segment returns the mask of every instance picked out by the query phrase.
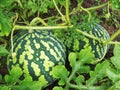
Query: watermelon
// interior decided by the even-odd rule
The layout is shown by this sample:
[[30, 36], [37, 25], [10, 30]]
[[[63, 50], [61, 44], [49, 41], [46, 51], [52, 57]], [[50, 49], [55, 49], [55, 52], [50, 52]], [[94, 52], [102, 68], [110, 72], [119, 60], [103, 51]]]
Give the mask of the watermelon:
[[79, 30], [81, 30], [83, 32], [88, 34], [92, 36], [100, 39], [103, 40], [107, 41], [110, 37], [109, 33], [100, 25], [98, 24], [89, 24], [87, 25], [86, 25], [79, 27], [81, 25], [78, 25], [77, 29], [80, 29], [78, 30], [77, 31], [75, 27], [75, 29], [67, 30], [69, 31], [65, 33], [65, 36], [59, 37], [58, 35], [58, 38], [63, 38], [63, 40], [62, 40], [66, 47], [67, 47], [67, 51], [70, 52], [79, 52], [83, 49], [89, 47], [91, 47], [92, 51], [93, 52], [96, 59], [97, 60], [102, 60], [104, 57], [110, 46], [110, 45], [102, 43], [103, 42], [99, 42], [99, 41], [94, 39], [82, 34], [81, 32], [80, 34]]
[[[77, 39], [77, 40], [75, 38], [74, 41], [75, 42], [74, 44], [73, 42], [72, 48], [69, 49], [72, 49], [74, 51], [74, 47], [77, 47], [75, 46], [76, 44], [75, 45], [76, 42], [79, 41], [78, 46], [79, 46], [78, 50], [76, 49], [75, 51], [79, 51], [84, 48], [90, 46], [92, 50], [92, 52], [93, 52], [96, 59], [99, 60], [103, 59], [103, 58], [105, 55], [110, 46], [101, 42], [99, 42], [99, 41], [89, 37], [83, 35], [83, 34], [79, 34], [82, 36], [80, 37], [85, 36], [81, 39]], [[107, 41], [110, 37], [109, 33], [100, 25], [98, 24], [92, 24], [85, 27], [81, 27], [83, 28], [79, 29], [85, 32], [90, 35], [100, 39], [103, 40]]]
[[13, 51], [15, 54], [15, 55], [12, 60], [8, 60], [7, 64], [9, 71], [16, 66], [20, 67], [22, 70], [23, 74], [20, 78], [20, 79], [24, 79], [24, 77], [28, 76], [28, 75], [32, 77], [33, 81], [41, 81], [41, 83], [46, 82], [46, 86], [54, 82], [56, 80], [52, 77], [51, 72], [52, 68], [57, 65], [65, 65], [66, 55], [66, 49], [63, 43], [57, 38], [52, 35], [49, 31], [44, 30], [22, 30], [15, 35], [13, 39]]

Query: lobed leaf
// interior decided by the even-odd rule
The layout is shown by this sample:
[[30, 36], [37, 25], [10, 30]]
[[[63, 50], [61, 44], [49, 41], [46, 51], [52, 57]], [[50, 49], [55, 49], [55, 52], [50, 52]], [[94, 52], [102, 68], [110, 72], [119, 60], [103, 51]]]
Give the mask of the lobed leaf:
[[70, 62], [71, 67], [74, 68], [75, 64], [76, 64], [76, 60], [77, 58], [76, 53], [72, 52], [71, 52], [68, 57], [68, 59]]
[[113, 51], [114, 56], [112, 58], [111, 56], [111, 61], [113, 65], [114, 65], [116, 69], [118, 69], [119, 72], [120, 68], [120, 45], [118, 44], [116, 44]]
[[120, 56], [120, 44], [115, 44], [114, 51], [113, 49], [114, 56]]
[[81, 66], [80, 67], [78, 73], [80, 72], [81, 74], [84, 73], [89, 73], [91, 69], [90, 66], [85, 65], [87, 66], [83, 65]]
[[53, 68], [51, 74], [54, 76], [52, 77], [58, 78], [62, 78], [60, 77], [65, 78], [69, 75], [69, 73], [64, 65], [58, 65], [54, 67]]
[[114, 83], [120, 80], [120, 74], [115, 72], [116, 71], [108, 68], [106, 71], [106, 74], [110, 80], [112, 80]]
[[83, 75], [79, 75], [75, 80], [76, 84], [78, 85], [82, 84], [82, 83], [85, 79]]
[[106, 78], [106, 71], [108, 67], [109, 69], [109, 62], [106, 60], [104, 61], [103, 62], [96, 65], [95, 70], [90, 72], [90, 80], [89, 78], [86, 82], [87, 85], [92, 85], [96, 83], [100, 80], [104, 78], [105, 76]]
[[[20, 90], [41, 90], [42, 86], [42, 84], [38, 81], [24, 81], [26, 80], [22, 81], [21, 85], [20, 83], [19, 86], [14, 89], [17, 90], [17, 89]], [[24, 83], [23, 84], [23, 82], [24, 82]], [[25, 82], [26, 82], [26, 83], [25, 84]]]
[[64, 85], [66, 81], [69, 74], [69, 73], [64, 65], [58, 65], [54, 67], [53, 68], [51, 72], [51, 74], [52, 74], [54, 78], [59, 79], [61, 79], [59, 81], [59, 85]]
[[79, 49], [79, 40], [75, 39], [74, 42], [73, 50], [76, 51], [80, 50]]
[[18, 81], [18, 80], [22, 74], [22, 72], [21, 68], [16, 66], [15, 68], [14, 66], [10, 72], [10, 75], [6, 75], [5, 78], [5, 80], [8, 84], [12, 84]]
[[86, 48], [81, 50], [79, 54], [79, 59], [81, 62], [81, 64], [89, 63], [93, 62], [91, 61], [94, 60], [94, 55], [91, 50], [91, 47], [86, 47]]

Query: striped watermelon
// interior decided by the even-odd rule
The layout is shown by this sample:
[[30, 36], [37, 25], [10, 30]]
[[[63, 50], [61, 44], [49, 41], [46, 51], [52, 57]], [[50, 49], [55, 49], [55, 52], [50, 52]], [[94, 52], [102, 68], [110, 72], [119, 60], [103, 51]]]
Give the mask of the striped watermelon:
[[92, 51], [94, 54], [96, 59], [100, 60], [103, 59], [103, 58], [105, 55], [110, 46], [111, 45], [107, 45], [106, 43], [106, 45], [98, 41], [93, 39], [93, 38], [88, 37], [80, 33], [79, 30], [80, 30], [86, 33], [102, 40], [102, 39], [104, 40], [108, 40], [110, 37], [109, 33], [100, 25], [98, 24], [91, 24], [80, 28], [79, 29], [78, 31], [74, 30], [69, 31], [71, 32], [66, 33], [65, 39], [63, 41], [65, 45], [67, 48], [67, 50], [71, 52], [72, 51], [78, 52], [82, 49], [89, 46], [91, 47]]
[[[99, 59], [103, 59], [110, 46], [110, 45], [102, 43], [96, 40], [86, 37], [88, 40], [87, 40], [92, 49], [93, 52], [95, 56], [95, 58]], [[95, 37], [99, 38], [99, 39], [107, 41], [109, 38], [110, 40], [110, 36], [108, 32], [100, 25], [96, 24], [92, 24], [92, 26], [91, 24], [89, 28], [92, 28], [88, 31], [85, 30], [87, 29], [83, 29], [83, 31], [85, 31], [89, 34], [94, 36]]]
[[51, 33], [47, 31], [33, 30], [24, 30], [19, 32], [14, 36], [13, 47], [13, 51], [16, 55], [14, 56], [12, 60], [8, 60], [8, 66], [9, 72], [14, 66], [18, 66], [22, 69], [23, 73], [23, 76], [20, 77], [23, 78], [28, 75], [30, 75], [31, 76], [33, 80], [38, 80], [42, 82], [46, 82], [47, 84], [48, 85], [52, 83], [55, 79], [52, 77], [51, 72], [52, 68], [57, 65], [60, 64], [65, 64], [66, 54], [66, 50], [64, 44], [58, 39], [54, 37]]

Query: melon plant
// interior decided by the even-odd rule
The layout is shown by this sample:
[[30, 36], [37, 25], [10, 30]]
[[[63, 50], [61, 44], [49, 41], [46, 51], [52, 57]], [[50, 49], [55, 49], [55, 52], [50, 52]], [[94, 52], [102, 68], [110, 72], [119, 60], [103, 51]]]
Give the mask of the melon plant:
[[22, 69], [22, 73], [23, 73], [20, 79], [24, 79], [24, 77], [31, 76], [34, 82], [35, 81], [40, 81], [41, 83], [45, 82], [46, 84], [46, 86], [54, 82], [56, 80], [52, 77], [51, 72], [52, 68], [57, 65], [63, 65], [65, 64], [66, 54], [66, 49], [63, 43], [58, 39], [52, 35], [49, 31], [44, 30], [22, 30], [24, 31], [20, 31], [14, 36], [13, 41], [13, 51], [14, 55], [12, 59], [9, 59], [7, 64], [9, 71], [16, 66], [20, 67]]

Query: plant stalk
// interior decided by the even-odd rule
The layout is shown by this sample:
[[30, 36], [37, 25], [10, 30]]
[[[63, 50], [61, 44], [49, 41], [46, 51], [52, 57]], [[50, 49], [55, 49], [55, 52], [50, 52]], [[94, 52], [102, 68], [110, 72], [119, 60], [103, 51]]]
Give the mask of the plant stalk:
[[66, 0], [66, 18], [68, 25], [72, 25], [71, 24], [69, 16], [69, 0]]
[[88, 13], [88, 22], [89, 22], [91, 18], [91, 14], [88, 9], [84, 8], [81, 6], [81, 9], [86, 12]]
[[53, 2], [55, 6], [56, 9], [62, 18], [62, 20], [66, 22], [66, 20], [64, 16], [59, 9], [55, 1], [56, 0], [53, 0]]
[[86, 36], [91, 38], [100, 42], [105, 42], [105, 40], [102, 40], [96, 37], [94, 37], [94, 36], [82, 31], [78, 29], [76, 29], [76, 31]]
[[[37, 29], [42, 30], [54, 30], [58, 29], [65, 30], [63, 29], [73, 28], [73, 25], [67, 26], [25, 26], [15, 25], [14, 28], [14, 30], [33, 30]], [[117, 30], [119, 31], [114, 34], [113, 35], [109, 41], [108, 41], [95, 37], [94, 36], [82, 31], [78, 29], [75, 30], [82, 34], [88, 37], [98, 41], [102, 43], [109, 44], [120, 44], [120, 42], [115, 41], [114, 43], [112, 40], [119, 35], [117, 34], [120, 34], [120, 30]]]
[[37, 17], [33, 19], [30, 23], [30, 25], [35, 25], [40, 22], [45, 26], [47, 26], [47, 23], [41, 18], [39, 17]]
[[103, 7], [107, 5], [108, 5], [109, 1], [100, 5], [88, 8], [85, 9], [89, 10], [95, 10]]
[[[84, 8], [89, 11], [91, 10], [95, 10], [103, 7], [107, 5], [108, 5], [109, 1], [107, 2], [102, 4], [98, 6], [94, 6], [89, 8]], [[80, 9], [78, 6], [77, 8], [73, 10], [70, 14], [71, 15], [76, 13], [81, 10]]]
[[[120, 33], [120, 28], [118, 31], [114, 33], [111, 37], [106, 43], [107, 45], [109, 43], [117, 37]], [[120, 44], [119, 41], [118, 44]], [[112, 43], [113, 43], [113, 42], [112, 41]], [[114, 43], [115, 43], [115, 42], [114, 41]]]
[[80, 62], [76, 63], [76, 64], [73, 69], [72, 72], [69, 77], [66, 83], [66, 87], [64, 88], [68, 89], [71, 85], [70, 81], [72, 80], [75, 75], [75, 74], [78, 70], [80, 65]]
[[33, 30], [37, 29], [42, 30], [49, 30], [53, 29], [51, 30], [56, 29], [63, 29], [72, 28], [74, 26], [70, 25], [72, 26], [23, 26], [15, 25], [14, 28], [15, 26], [15, 30], [20, 30], [20, 29], [24, 30], [28, 29], [26, 30]]
[[15, 28], [16, 27], [13, 27], [11, 33], [11, 40], [10, 38], [11, 42], [11, 46], [12, 58], [15, 56], [12, 54], [14, 54], [13, 49], [14, 48], [13, 43], [13, 35]]

